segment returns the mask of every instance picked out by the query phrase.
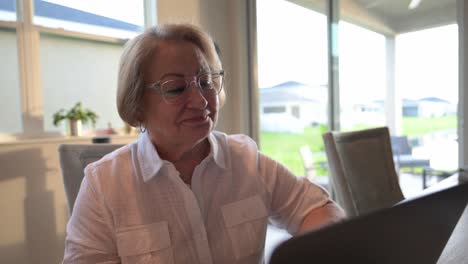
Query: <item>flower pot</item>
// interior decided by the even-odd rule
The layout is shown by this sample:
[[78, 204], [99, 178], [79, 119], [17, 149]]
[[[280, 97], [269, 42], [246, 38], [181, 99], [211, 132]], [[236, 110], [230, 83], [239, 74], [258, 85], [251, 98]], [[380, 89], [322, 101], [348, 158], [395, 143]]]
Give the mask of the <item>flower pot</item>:
[[82, 136], [82, 124], [81, 120], [68, 120], [68, 125], [67, 132], [69, 136]]

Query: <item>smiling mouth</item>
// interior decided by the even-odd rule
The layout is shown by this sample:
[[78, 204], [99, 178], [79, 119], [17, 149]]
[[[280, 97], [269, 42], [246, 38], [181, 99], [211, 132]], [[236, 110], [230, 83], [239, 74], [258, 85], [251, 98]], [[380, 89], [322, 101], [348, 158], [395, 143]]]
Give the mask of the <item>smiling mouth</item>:
[[208, 114], [204, 115], [201, 115], [188, 118], [183, 120], [183, 124], [184, 123], [192, 125], [199, 125], [203, 124], [208, 123], [210, 119]]

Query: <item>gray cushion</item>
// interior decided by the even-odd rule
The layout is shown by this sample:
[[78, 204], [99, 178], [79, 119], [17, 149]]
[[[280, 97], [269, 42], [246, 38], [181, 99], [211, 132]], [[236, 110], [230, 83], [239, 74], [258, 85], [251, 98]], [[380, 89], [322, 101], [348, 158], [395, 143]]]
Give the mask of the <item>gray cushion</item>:
[[70, 214], [72, 213], [73, 206], [81, 184], [81, 182], [84, 176], [84, 168], [89, 164], [100, 159], [102, 157], [118, 148], [124, 146], [119, 144], [61, 144], [58, 149], [59, 153], [60, 166], [61, 168], [65, 191]]

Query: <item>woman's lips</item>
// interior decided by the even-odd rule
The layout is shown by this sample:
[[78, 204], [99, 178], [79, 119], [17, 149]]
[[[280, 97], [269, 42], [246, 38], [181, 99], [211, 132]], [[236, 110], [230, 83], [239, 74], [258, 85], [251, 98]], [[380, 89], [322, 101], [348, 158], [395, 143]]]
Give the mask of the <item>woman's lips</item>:
[[201, 125], [209, 122], [209, 117], [208, 115], [204, 115], [202, 116], [198, 116], [187, 118], [183, 120], [183, 123], [190, 125]]

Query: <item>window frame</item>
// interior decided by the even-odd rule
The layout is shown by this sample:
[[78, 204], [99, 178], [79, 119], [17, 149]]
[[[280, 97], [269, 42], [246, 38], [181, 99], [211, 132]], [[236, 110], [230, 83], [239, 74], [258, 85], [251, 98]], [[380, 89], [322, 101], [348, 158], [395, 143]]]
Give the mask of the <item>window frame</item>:
[[[20, 104], [22, 116], [22, 132], [16, 134], [0, 133], [0, 142], [10, 142], [15, 140], [41, 138], [52, 136], [57, 136], [56, 133], [45, 132], [43, 123], [44, 117], [44, 110], [43, 92], [41, 78], [40, 51], [40, 34], [47, 34], [81, 40], [89, 40], [99, 42], [124, 45], [128, 39], [74, 31], [37, 25], [33, 24], [34, 10], [34, 0], [16, 0], [16, 11], [17, 21], [10, 21], [0, 20], [0, 30], [11, 30], [15, 32], [16, 36], [18, 51], [18, 67], [20, 90]], [[157, 20], [156, 0], [144, 0], [144, 15], [145, 27], [156, 24]]]

